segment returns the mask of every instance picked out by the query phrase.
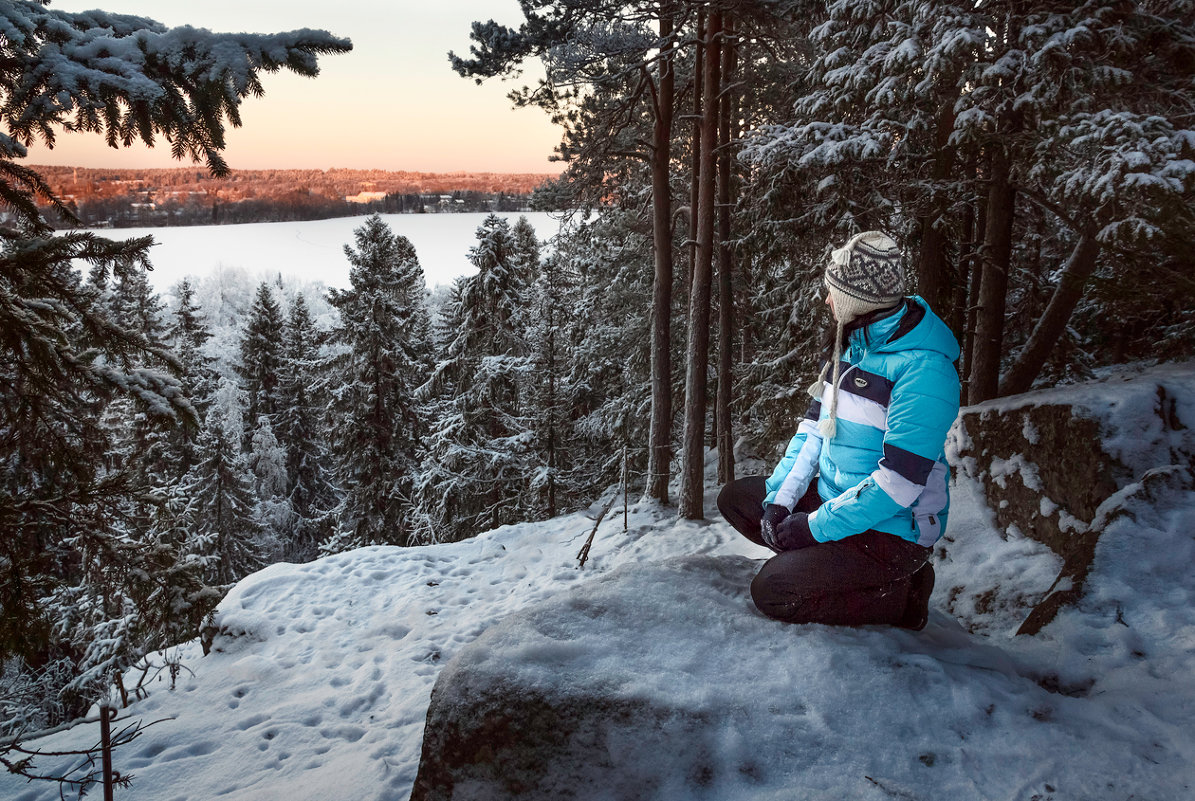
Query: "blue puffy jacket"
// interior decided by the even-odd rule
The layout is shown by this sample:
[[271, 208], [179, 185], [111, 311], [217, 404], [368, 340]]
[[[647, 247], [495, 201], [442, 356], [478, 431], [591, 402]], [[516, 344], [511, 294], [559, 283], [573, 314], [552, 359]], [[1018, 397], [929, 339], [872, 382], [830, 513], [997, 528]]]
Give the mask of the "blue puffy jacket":
[[[818, 396], [767, 482], [766, 503], [776, 503], [792, 509], [817, 475], [822, 506], [809, 517], [811, 533], [820, 542], [839, 540], [871, 529], [890, 533], [927, 547], [935, 544], [945, 528], [949, 504], [949, 470], [944, 457], [944, 442], [959, 410], [960, 381], [954, 365], [961, 351], [952, 333], [919, 296], [908, 298], [899, 311], [851, 333], [841, 362], [835, 438], [824, 440], [816, 422], [826, 413]], [[831, 389], [828, 379], [822, 387], [822, 396]]]

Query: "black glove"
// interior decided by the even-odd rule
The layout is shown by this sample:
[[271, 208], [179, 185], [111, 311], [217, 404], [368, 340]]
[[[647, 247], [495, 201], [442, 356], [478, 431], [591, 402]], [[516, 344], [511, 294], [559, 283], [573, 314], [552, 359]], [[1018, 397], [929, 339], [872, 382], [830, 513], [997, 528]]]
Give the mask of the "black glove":
[[803, 548], [818, 544], [817, 540], [813, 537], [809, 523], [809, 514], [802, 512], [797, 512], [785, 517], [775, 528], [775, 543], [773, 547], [778, 551], [789, 551]]
[[777, 544], [777, 530], [779, 525], [789, 516], [790, 512], [786, 507], [776, 504], [767, 504], [760, 524], [761, 528], [761, 538], [768, 547], [778, 552], [782, 550]]

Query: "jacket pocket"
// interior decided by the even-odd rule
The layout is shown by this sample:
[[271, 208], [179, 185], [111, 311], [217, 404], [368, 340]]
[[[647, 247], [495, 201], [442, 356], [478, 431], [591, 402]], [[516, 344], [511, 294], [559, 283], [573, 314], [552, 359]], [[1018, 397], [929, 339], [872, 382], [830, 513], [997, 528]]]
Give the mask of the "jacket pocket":
[[847, 492], [830, 502], [830, 510], [836, 512], [859, 501], [860, 497], [866, 489], [874, 483], [872, 479], [868, 478], [861, 483], [854, 489]]

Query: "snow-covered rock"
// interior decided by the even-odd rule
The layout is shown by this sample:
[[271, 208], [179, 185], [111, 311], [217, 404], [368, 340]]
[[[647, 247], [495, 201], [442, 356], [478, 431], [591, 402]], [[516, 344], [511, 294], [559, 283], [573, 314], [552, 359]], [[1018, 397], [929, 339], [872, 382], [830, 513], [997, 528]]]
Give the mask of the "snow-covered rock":
[[[952, 464], [980, 482], [997, 526], [1011, 536], [1041, 542], [1064, 561], [1047, 593], [1003, 600], [1025, 616], [1018, 631], [1033, 635], [1053, 619], [1061, 607], [1080, 599], [1100, 537], [1148, 477], [1173, 466], [1195, 467], [1195, 372], [1190, 364], [1160, 366], [1140, 373], [1121, 370], [1090, 384], [1028, 393], [965, 408], [951, 434], [948, 451]], [[954, 610], [966, 617], [966, 608], [993, 604], [994, 598], [980, 599], [960, 586], [954, 589]], [[940, 556], [949, 557], [950, 541], [967, 535], [955, 524], [950, 537], [940, 548]]]
[[1136, 733], [1140, 721], [1115, 714], [1117, 700], [1096, 697], [1091, 685], [1069, 686], [1000, 649], [976, 640], [938, 611], [922, 634], [883, 627], [852, 629], [778, 624], [755, 613], [746, 587], [758, 564], [745, 558], [707, 556], [628, 566], [506, 617], [460, 651], [441, 673], [432, 693], [412, 801], [471, 799], [534, 801], [676, 799], [1067, 799], [1176, 797], [1158, 789], [1192, 778], [1181, 754], [1164, 745], [1144, 749]]

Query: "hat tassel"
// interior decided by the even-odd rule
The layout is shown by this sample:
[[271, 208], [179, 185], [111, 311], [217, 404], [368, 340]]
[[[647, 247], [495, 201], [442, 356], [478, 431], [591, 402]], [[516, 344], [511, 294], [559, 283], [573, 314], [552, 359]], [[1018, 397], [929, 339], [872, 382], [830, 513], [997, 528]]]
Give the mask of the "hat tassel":
[[836, 326], [835, 342], [833, 356], [831, 392], [826, 417], [819, 422], [818, 426], [824, 438], [833, 439], [836, 435], [836, 409], [838, 399], [843, 330], [843, 323], [838, 319]]

